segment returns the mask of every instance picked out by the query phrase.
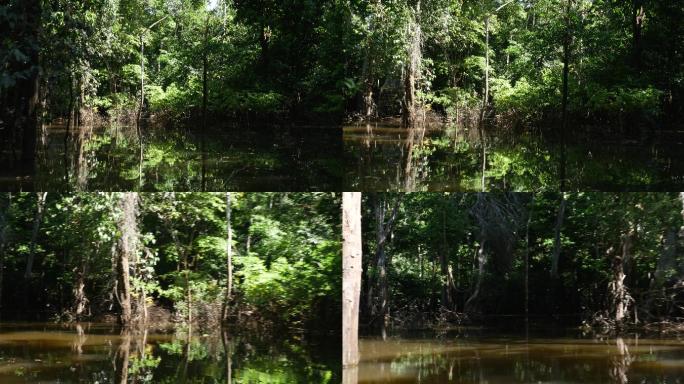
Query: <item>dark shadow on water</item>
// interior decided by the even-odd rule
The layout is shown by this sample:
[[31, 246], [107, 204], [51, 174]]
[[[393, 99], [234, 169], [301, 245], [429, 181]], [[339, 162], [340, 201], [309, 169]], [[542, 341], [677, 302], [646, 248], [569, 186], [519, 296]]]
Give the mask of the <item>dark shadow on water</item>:
[[[345, 190], [383, 191], [483, 191], [501, 191], [558, 191], [561, 186], [559, 171], [561, 148], [556, 139], [543, 137], [540, 133], [515, 134], [508, 132], [490, 132], [481, 139], [475, 129], [468, 130], [449, 126], [434, 126], [412, 130], [372, 124], [344, 127], [345, 179]], [[684, 130], [659, 131], [647, 139], [640, 139], [618, 136], [607, 138], [576, 134], [566, 145], [565, 167], [566, 171], [566, 191], [678, 191], [684, 188]]]
[[203, 133], [185, 128], [171, 130], [155, 127], [143, 127], [141, 140], [135, 127], [110, 125], [102, 127], [82, 127], [48, 126], [43, 129], [36, 159], [35, 172], [19, 163], [14, 163], [0, 170], [0, 188], [7, 191], [27, 190], [70, 191], [219, 191], [229, 190], [252, 191], [341, 191], [342, 159], [342, 138], [340, 127], [269, 126], [251, 127], [247, 130], [236, 126], [215, 126]]

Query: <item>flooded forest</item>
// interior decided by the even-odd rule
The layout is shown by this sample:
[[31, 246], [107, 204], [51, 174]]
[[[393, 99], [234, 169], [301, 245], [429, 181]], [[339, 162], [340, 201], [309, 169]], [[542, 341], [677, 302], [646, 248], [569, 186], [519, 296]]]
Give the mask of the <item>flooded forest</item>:
[[588, 383], [677, 383], [684, 373], [683, 313], [684, 303], [684, 259], [682, 255], [684, 235], [684, 193], [452, 193], [370, 194], [346, 193], [344, 212], [344, 353], [345, 376], [350, 383], [462, 382], [497, 383], [579, 382]]
[[577, 0], [458, 0], [353, 1], [251, 0], [116, 0], [76, 1], [12, 0], [0, 9], [0, 58], [0, 146], [3, 165], [0, 182], [8, 190], [270, 191], [347, 190], [376, 191], [556, 191], [560, 190], [663, 191], [682, 189], [684, 176], [683, 142], [684, 7], [678, 2], [661, 0], [601, 1]]
[[240, 383], [285, 383], [296, 382], [329, 383], [340, 382], [340, 284], [339, 197], [333, 194], [213, 193], [71, 193], [0, 193], [0, 381], [4, 383], [50, 382], [117, 383], [233, 382]]
[[674, 0], [0, 0], [0, 383], [23, 383], [344, 383], [681, 383], [684, 370], [684, 3]]

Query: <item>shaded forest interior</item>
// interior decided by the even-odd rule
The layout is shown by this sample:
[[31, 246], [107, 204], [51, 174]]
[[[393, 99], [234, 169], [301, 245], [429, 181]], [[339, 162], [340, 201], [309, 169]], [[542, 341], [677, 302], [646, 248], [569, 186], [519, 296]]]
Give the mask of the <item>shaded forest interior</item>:
[[155, 194], [119, 193], [84, 193], [66, 194], [42, 193], [0, 194], [0, 315], [3, 320], [106, 321], [132, 327], [137, 325], [163, 327], [175, 324], [215, 328], [222, 323], [266, 330], [318, 330], [340, 332], [341, 269], [339, 196], [329, 193], [162, 193]]
[[365, 194], [363, 202], [363, 269], [360, 308], [361, 328], [373, 332], [391, 327], [406, 329], [465, 324], [523, 326], [528, 321], [534, 325], [583, 326], [608, 331], [639, 327], [681, 329], [684, 300], [684, 193], [566, 193], [562, 194], [492, 193], [414, 193], [410, 194]]
[[582, 0], [486, 1], [408, 0], [404, 1], [196, 0], [155, 1], [141, 0], [51, 1], [37, 0], [11, 0], [0, 6], [0, 107], [0, 125], [4, 149], [30, 162], [35, 150], [36, 132], [41, 124], [59, 121], [68, 125], [104, 119], [131, 123], [150, 117], [165, 121], [192, 121], [193, 125], [204, 127], [208, 121], [228, 119], [244, 123], [275, 120], [340, 122], [345, 115], [367, 119], [401, 115], [403, 124], [412, 126], [434, 115], [460, 125], [487, 123], [500, 126], [529, 128], [542, 123], [544, 130], [573, 135], [580, 129], [598, 135], [621, 133], [638, 135], [681, 123], [684, 64], [684, 7], [680, 2], [665, 0], [598, 1]]

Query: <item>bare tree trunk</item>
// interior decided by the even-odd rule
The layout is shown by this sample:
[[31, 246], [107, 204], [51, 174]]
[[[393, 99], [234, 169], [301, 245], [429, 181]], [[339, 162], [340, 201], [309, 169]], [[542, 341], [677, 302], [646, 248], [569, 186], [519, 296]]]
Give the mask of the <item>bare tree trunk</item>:
[[561, 240], [561, 236], [562, 228], [565, 216], [565, 211], [567, 203], [564, 193], [561, 192], [559, 205], [556, 222], [554, 240], [554, 246], [551, 261], [551, 276], [555, 278], [558, 277], [558, 268], [560, 255], [562, 248]]
[[86, 314], [89, 301], [85, 293], [85, 279], [88, 273], [88, 258], [81, 254], [80, 259], [80, 265], [76, 269], [76, 281], [74, 287], [74, 316], [79, 320]]
[[226, 264], [227, 272], [226, 295], [224, 300], [222, 320], [226, 322], [228, 315], [228, 307], [232, 298], [233, 271], [232, 260], [232, 238], [231, 215], [231, 193], [227, 191], [226, 196], [226, 238], [226, 254], [227, 260]]
[[343, 246], [343, 367], [347, 368], [357, 366], [359, 361], [358, 338], [358, 330], [362, 266], [362, 239], [361, 216], [361, 192], [344, 192], [342, 208]]
[[122, 325], [127, 326], [131, 325], [132, 321], [132, 312], [130, 279], [130, 261], [136, 258], [138, 247], [138, 230], [137, 221], [139, 197], [137, 193], [126, 192], [121, 194], [118, 206], [120, 212], [120, 216], [117, 221], [117, 225], [120, 235], [117, 241], [116, 250], [116, 268], [117, 284], [115, 293], [121, 308], [119, 320]]
[[32, 274], [32, 270], [34, 262], [37, 238], [39, 230], [40, 225], [43, 217], [46, 198], [47, 196], [47, 192], [40, 192], [36, 193], [37, 201], [36, 206], [36, 210], [34, 214], [33, 225], [29, 253], [27, 257], [26, 266], [24, 276], [25, 279], [29, 279]]

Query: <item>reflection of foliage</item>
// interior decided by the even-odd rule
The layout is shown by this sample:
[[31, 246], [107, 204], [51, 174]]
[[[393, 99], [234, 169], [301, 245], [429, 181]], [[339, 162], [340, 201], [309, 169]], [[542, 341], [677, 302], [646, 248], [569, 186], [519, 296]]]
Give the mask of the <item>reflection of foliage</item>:
[[144, 356], [137, 354], [132, 356], [129, 362], [128, 372], [137, 382], [148, 383], [152, 383], [154, 376], [153, 372], [159, 365], [161, 361], [161, 357], [155, 357], [152, 353], [152, 349], [145, 345], [146, 350]]

